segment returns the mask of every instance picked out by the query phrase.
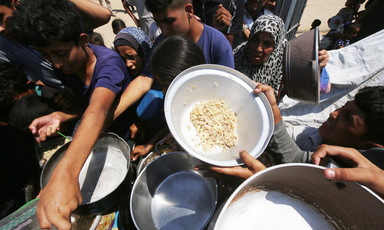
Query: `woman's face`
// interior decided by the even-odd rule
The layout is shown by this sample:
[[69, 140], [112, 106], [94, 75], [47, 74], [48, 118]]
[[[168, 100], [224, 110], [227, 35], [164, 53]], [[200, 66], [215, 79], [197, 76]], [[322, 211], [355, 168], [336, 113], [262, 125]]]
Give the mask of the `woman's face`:
[[128, 46], [118, 46], [116, 50], [122, 58], [124, 62], [125, 62], [129, 72], [132, 76], [138, 76], [143, 71], [144, 67], [144, 61], [138, 54], [135, 49], [132, 48]]
[[258, 66], [262, 64], [267, 61], [274, 48], [274, 42], [273, 38], [271, 34], [267, 32], [258, 32], [253, 36], [251, 40], [248, 41], [248, 58], [251, 64], [255, 66]]

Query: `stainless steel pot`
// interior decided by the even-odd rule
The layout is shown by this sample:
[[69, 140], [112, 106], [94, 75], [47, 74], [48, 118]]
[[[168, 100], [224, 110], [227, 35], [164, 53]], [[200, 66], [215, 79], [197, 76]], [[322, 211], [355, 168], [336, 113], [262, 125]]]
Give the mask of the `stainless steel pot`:
[[134, 184], [130, 198], [130, 211], [134, 225], [139, 229], [147, 230], [156, 229], [203, 229], [210, 219], [216, 207], [217, 193], [217, 186], [216, 181], [212, 178], [207, 178], [202, 176], [202, 172], [194, 171], [194, 166], [201, 164], [201, 161], [184, 152], [168, 153], [157, 158], [141, 171]]
[[284, 164], [268, 168], [256, 174], [241, 184], [238, 188], [229, 198], [223, 207], [214, 225], [214, 229], [222, 230], [229, 229], [333, 229], [382, 229], [384, 225], [384, 200], [362, 185], [352, 182], [340, 182], [327, 180], [323, 174], [324, 167], [310, 164]]
[[[82, 215], [101, 214], [105, 214], [117, 210], [123, 194], [130, 190], [130, 186], [132, 185], [134, 172], [131, 166], [130, 157], [130, 149], [125, 141], [115, 134], [111, 133], [105, 133], [100, 136], [87, 160], [83, 166], [79, 176], [79, 180], [80, 188], [83, 200], [82, 204], [73, 213]], [[43, 189], [48, 182], [52, 173], [56, 166], [64, 155], [70, 143], [69, 142], [56, 151], [49, 160], [43, 169], [41, 176], [41, 188]]]

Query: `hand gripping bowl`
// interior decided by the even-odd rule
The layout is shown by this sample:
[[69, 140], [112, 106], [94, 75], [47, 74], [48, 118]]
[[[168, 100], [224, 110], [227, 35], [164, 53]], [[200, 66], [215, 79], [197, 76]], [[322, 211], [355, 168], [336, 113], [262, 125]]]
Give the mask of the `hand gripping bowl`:
[[217, 186], [216, 182], [213, 178], [203, 177], [201, 171], [195, 171], [193, 167], [201, 163], [201, 161], [184, 152], [171, 152], [163, 155], [155, 159], [140, 172], [133, 186], [130, 198], [130, 211], [133, 222], [137, 229], [147, 230], [158, 229], [202, 229], [207, 225], [213, 214], [216, 207], [217, 195]]
[[[117, 210], [121, 198], [121, 194], [126, 192], [131, 185], [133, 178], [133, 170], [130, 163], [130, 149], [126, 142], [114, 133], [103, 133], [98, 139], [82, 168], [79, 177], [79, 181], [80, 189], [83, 200], [82, 204], [73, 213], [80, 215], [103, 214], [109, 213]], [[48, 161], [42, 171], [40, 184], [42, 189], [47, 185], [53, 171], [65, 153], [68, 148], [70, 141], [56, 151]]]
[[[178, 75], [171, 83], [166, 94], [164, 108], [166, 121], [171, 132], [178, 143], [183, 147], [185, 151], [204, 162], [215, 165], [222, 166], [234, 166], [242, 164], [239, 154], [240, 150], [245, 149], [256, 159], [265, 149], [272, 135], [274, 127], [273, 114], [271, 108], [267, 99], [263, 93], [256, 95], [252, 92], [257, 84], [241, 73], [233, 69], [219, 65], [206, 64], [189, 68]], [[196, 134], [191, 131], [190, 113], [194, 105], [203, 101], [211, 100], [212, 99], [218, 99], [223, 100], [236, 115], [237, 119], [237, 125], [238, 143], [227, 151], [205, 152], [193, 140]]]
[[319, 35], [318, 26], [316, 28], [305, 33], [289, 42], [286, 46], [283, 57], [283, 83], [288, 97], [307, 103], [318, 104], [320, 99], [320, 70], [318, 57]]
[[332, 181], [325, 178], [323, 172], [325, 167], [310, 164], [290, 163], [270, 167], [254, 175], [241, 184], [229, 198], [221, 210], [216, 213], [210, 225], [216, 230], [239, 229], [245, 230], [252, 229], [374, 229], [382, 229], [384, 225], [384, 200], [365, 187], [355, 182], [348, 182]]

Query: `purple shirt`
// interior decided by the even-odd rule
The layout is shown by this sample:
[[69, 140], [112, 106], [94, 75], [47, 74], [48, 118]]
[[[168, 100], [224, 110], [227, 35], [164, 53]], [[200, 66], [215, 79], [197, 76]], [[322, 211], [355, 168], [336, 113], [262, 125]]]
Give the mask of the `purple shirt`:
[[95, 45], [91, 44], [88, 44], [93, 51], [96, 57], [96, 63], [94, 69], [92, 78], [89, 86], [86, 86], [84, 82], [76, 76], [61, 75], [62, 82], [67, 86], [71, 88], [82, 101], [89, 104], [93, 91], [98, 87], [103, 87], [109, 89], [114, 92], [118, 96], [120, 96], [122, 92], [128, 85], [131, 81], [127, 68], [125, 64], [120, 57], [116, 52], [105, 47]]

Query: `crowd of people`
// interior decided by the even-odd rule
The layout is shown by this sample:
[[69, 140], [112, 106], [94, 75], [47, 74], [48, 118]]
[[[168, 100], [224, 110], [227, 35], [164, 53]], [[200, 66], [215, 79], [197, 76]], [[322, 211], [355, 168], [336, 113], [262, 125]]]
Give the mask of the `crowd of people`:
[[[58, 131], [73, 138], [65, 154], [53, 172], [49, 182], [42, 191], [33, 191], [33, 196], [40, 196], [37, 212], [41, 228], [51, 228], [53, 224], [60, 229], [71, 229], [70, 215], [82, 202], [78, 179], [80, 171], [101, 133], [107, 131], [115, 133], [127, 141], [134, 141], [135, 145], [130, 154], [134, 163], [149, 153], [161, 139], [175, 150], [181, 150], [168, 129], [161, 106], [146, 117], [136, 112], [146, 94], [156, 91], [166, 94], [168, 86], [177, 75], [190, 67], [202, 64], [214, 64], [226, 66], [237, 70], [258, 84], [253, 93], [265, 93], [273, 112], [275, 127], [270, 143], [263, 154], [269, 157], [276, 164], [298, 162], [319, 164], [322, 158], [331, 157], [337, 160], [341, 168], [324, 170], [324, 176], [329, 179], [361, 182], [384, 198], [384, 140], [382, 136], [384, 129], [384, 86], [365, 87], [356, 94], [355, 98], [333, 112], [315, 133], [322, 138], [312, 149], [304, 148], [288, 135], [279, 107], [280, 95], [284, 95], [282, 84], [283, 53], [287, 42], [283, 20], [274, 14], [275, 0], [209, 0], [149, 0], [143, 1], [123, 0], [122, 4], [136, 26], [128, 28], [122, 20], [116, 18], [112, 24], [115, 37], [111, 48], [106, 46], [101, 35], [92, 30], [110, 21], [112, 9], [106, 0], [108, 8], [87, 0], [18, 0], [0, 0], [0, 14], [2, 18], [0, 29], [0, 123], [1, 144], [5, 147], [1, 155], [0, 181], [1, 187], [0, 218], [5, 217], [26, 203], [25, 187], [36, 182], [41, 169], [39, 164], [35, 145], [56, 137]], [[351, 44], [384, 28], [384, 23], [375, 16], [383, 6], [382, 0], [368, 0], [364, 13], [357, 11], [364, 0], [347, 0], [344, 8], [329, 23], [337, 21], [338, 26], [324, 37], [329, 38], [339, 28], [343, 27], [342, 41], [332, 41], [332, 46], [337, 42], [337, 48], [344, 48], [347, 38]], [[196, 166], [196, 171], [203, 168], [221, 174], [245, 179], [270, 165], [252, 157], [244, 150], [238, 154], [247, 167], [221, 167], [206, 165]], [[329, 56], [326, 50], [318, 50], [320, 68], [325, 72]], [[329, 92], [329, 82], [326, 78], [324, 94]], [[136, 7], [139, 19], [131, 12]]]

